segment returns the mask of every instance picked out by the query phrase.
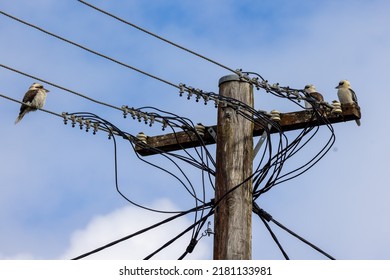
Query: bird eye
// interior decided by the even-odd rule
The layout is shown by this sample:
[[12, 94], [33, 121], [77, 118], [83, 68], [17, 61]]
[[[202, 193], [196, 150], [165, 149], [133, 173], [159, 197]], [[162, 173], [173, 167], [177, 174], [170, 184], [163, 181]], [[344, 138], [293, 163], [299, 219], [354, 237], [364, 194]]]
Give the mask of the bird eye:
[[339, 83], [339, 85], [343, 85], [344, 83], [344, 81], [343, 81]]

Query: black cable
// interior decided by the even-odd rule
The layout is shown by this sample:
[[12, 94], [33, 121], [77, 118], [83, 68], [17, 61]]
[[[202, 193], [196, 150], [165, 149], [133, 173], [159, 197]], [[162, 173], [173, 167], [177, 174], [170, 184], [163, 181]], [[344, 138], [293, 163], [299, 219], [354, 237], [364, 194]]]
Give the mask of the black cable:
[[64, 87], [48, 81], [38, 77], [29, 74], [24, 72], [2, 64], [0, 64], [0, 68], [1, 67], [24, 76], [41, 82], [52, 86], [62, 90], [73, 94], [93, 102], [102, 105], [115, 109], [122, 111], [122, 109], [113, 105], [103, 102], [97, 100], [77, 92]]
[[[151, 226], [145, 228], [134, 233], [121, 238], [111, 242], [103, 246], [97, 248], [74, 258], [71, 260], [78, 260], [86, 257], [113, 246], [117, 244], [132, 238], [136, 236], [144, 233], [150, 230], [160, 226], [176, 219], [187, 214], [198, 210], [197, 208], [193, 208], [183, 212], [182, 212], [176, 215], [163, 220], [162, 221]], [[209, 203], [208, 205], [204, 205], [204, 207], [207, 207], [211, 205]]]
[[[178, 235], [171, 239], [159, 248], [144, 258], [144, 260], [148, 260], [162, 250], [166, 248], [177, 240], [185, 234], [192, 229], [198, 224], [203, 222], [207, 220], [209, 216], [213, 214], [213, 211], [210, 211], [209, 215], [208, 215], [197, 221], [188, 227]], [[190, 244], [189, 247], [187, 247], [186, 251], [189, 251], [186, 253], [188, 253], [194, 249], [197, 243], [193, 241], [195, 239], [191, 238]], [[183, 255], [180, 257], [184, 257]]]
[[2, 11], [0, 11], [0, 13], [16, 21], [35, 29], [60, 40], [77, 47], [82, 49], [88, 52], [115, 63], [122, 66], [154, 79], [159, 81], [176, 88], [179, 88], [179, 86], [166, 80], [151, 74], [132, 66], [115, 59], [108, 56], [100, 53], [84, 46], [62, 37], [46, 30], [37, 26], [20, 19]]
[[141, 27], [112, 14], [91, 4], [86, 2], [87, 1], [78, 0], [79, 2], [96, 10], [123, 23], [141, 31], [147, 34], [165, 42], [171, 45], [187, 52], [214, 64], [227, 70], [236, 74], [238, 74], [238, 71], [236, 71], [224, 65], [204, 56], [189, 49], [179, 45], [154, 33], [151, 32]]
[[271, 221], [282, 229], [289, 233], [301, 241], [320, 253], [332, 260], [336, 260], [332, 256], [322, 250], [318, 247], [308, 241], [294, 232], [283, 225], [277, 221], [268, 213], [262, 209], [254, 202], [253, 203], [253, 212], [263, 219], [264, 219], [269, 222]]

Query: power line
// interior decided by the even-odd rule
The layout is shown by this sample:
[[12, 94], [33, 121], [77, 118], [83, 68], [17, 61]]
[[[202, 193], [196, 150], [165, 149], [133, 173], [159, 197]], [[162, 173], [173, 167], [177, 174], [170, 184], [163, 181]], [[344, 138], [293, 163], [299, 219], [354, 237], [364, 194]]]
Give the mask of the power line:
[[63, 115], [41, 108], [38, 108], [31, 106], [31, 104], [20, 101], [5, 95], [1, 94], [0, 93], [0, 97], [4, 98], [9, 100], [32, 108], [37, 109], [44, 112], [58, 117], [63, 118]]
[[[182, 212], [174, 216], [168, 218], [160, 222], [145, 228], [134, 233], [121, 238], [99, 247], [86, 253], [85, 253], [74, 258], [71, 260], [76, 260], [84, 258], [88, 256], [96, 253], [108, 248], [125, 241], [143, 233], [167, 223], [194, 211], [198, 211], [199, 208], [195, 207], [184, 212]], [[207, 207], [211, 205], [207, 204], [203, 207]]]
[[209, 62], [225, 69], [236, 74], [240, 74], [240, 72], [231, 68], [228, 67], [220, 63], [205, 56], [195, 52], [189, 49], [160, 36], [137, 25], [121, 18], [110, 13], [93, 5], [82, 0], [77, 0], [81, 3], [100, 12], [117, 20], [123, 23], [141, 31], [147, 34], [165, 42], [171, 45], [187, 52], [196, 56]]
[[267, 221], [268, 222], [272, 221], [275, 224], [301, 241], [320, 253], [332, 260], [336, 259], [318, 247], [297, 234], [283, 225], [277, 221], [268, 213], [262, 209], [254, 202], [253, 205], [253, 212], [257, 215], [263, 220], [263, 219]]
[[98, 104], [112, 108], [118, 110], [123, 111], [122, 109], [116, 106], [100, 101], [99, 101], [88, 96], [67, 88], [43, 79], [24, 72], [11, 67], [6, 65], [0, 64], [0, 68], [1, 67], [24, 76], [41, 82], [52, 86], [62, 90], [73, 94], [93, 102]]
[[93, 54], [103, 58], [132, 70], [159, 81], [176, 88], [179, 88], [179, 86], [173, 83], [162, 78], [156, 76], [125, 63], [93, 50], [82, 45], [62, 37], [46, 30], [33, 24], [27, 22], [9, 14], [2, 11], [0, 11], [1, 14], [14, 20], [35, 29], [60, 40], [77, 47], [82, 49]]

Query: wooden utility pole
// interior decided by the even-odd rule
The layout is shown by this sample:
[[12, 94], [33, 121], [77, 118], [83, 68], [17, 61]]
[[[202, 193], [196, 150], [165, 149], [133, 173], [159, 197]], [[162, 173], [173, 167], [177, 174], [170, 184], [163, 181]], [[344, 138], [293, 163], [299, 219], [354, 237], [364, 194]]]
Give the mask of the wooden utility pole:
[[[216, 167], [216, 193], [215, 200], [216, 204], [214, 236], [214, 259], [219, 260], [225, 259], [234, 260], [240, 260], [251, 259], [251, 240], [252, 184], [251, 180], [246, 180], [252, 173], [253, 136], [260, 136], [264, 131], [264, 127], [257, 123], [255, 119], [251, 121], [244, 118], [229, 106], [223, 107], [223, 103], [219, 103], [217, 125], [206, 127], [206, 132], [202, 137], [202, 145], [217, 144]], [[326, 111], [326, 123], [322, 118], [318, 118], [309, 110], [305, 110], [280, 114], [279, 126], [283, 132], [300, 129], [310, 126], [316, 126], [356, 120], [361, 118], [360, 107], [354, 104], [341, 105], [342, 111]], [[136, 151], [143, 156], [147, 156], [162, 152], [168, 152], [188, 148], [200, 146], [199, 135], [188, 131], [167, 134], [144, 138], [147, 145], [136, 146]], [[241, 81], [237, 75], [231, 75], [221, 78], [219, 83], [221, 96], [235, 98], [253, 108], [253, 88], [251, 84], [245, 81]], [[270, 133], [280, 133], [275, 128], [271, 128]], [[210, 131], [216, 131], [216, 139]]]
[[[253, 130], [254, 126], [253, 122], [236, 113], [234, 109], [228, 106], [224, 107], [220, 104], [218, 110], [217, 140], [216, 155], [216, 176], [215, 201], [219, 203], [215, 210], [214, 227], [214, 260], [246, 260], [251, 259], [251, 252], [252, 228], [251, 224], [252, 210], [252, 180], [246, 180], [252, 174], [253, 144]], [[233, 98], [253, 108], [253, 86], [247, 82], [241, 81], [237, 75], [230, 75], [221, 78], [219, 84], [220, 89], [219, 94], [224, 97]]]

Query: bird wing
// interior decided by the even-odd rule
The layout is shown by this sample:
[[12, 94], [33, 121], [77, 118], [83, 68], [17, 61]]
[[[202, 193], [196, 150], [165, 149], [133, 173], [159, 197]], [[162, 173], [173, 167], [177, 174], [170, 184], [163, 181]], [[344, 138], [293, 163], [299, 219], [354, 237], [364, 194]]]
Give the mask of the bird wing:
[[357, 96], [355, 92], [351, 89], [349, 89], [351, 93], [352, 97], [352, 99], [357, 105], [358, 101]]
[[[29, 103], [28, 104], [32, 102], [38, 91], [38, 90], [33, 89], [35, 90], [28, 90], [24, 96], [22, 101], [25, 103]], [[20, 110], [20, 114], [29, 106], [25, 106], [27, 105], [22, 104]]]
[[30, 104], [36, 95], [38, 91], [39, 90], [35, 89], [33, 90], [28, 90], [25, 95], [23, 99], [24, 104], [25, 103], [29, 103], [30, 101]]
[[320, 102], [324, 101], [324, 99], [322, 95], [323, 94], [321, 94], [318, 92], [313, 92], [309, 94], [311, 95], [310, 96], [318, 102]]

